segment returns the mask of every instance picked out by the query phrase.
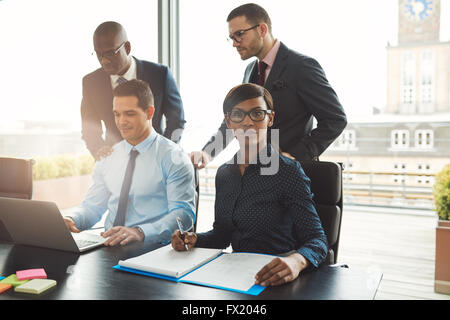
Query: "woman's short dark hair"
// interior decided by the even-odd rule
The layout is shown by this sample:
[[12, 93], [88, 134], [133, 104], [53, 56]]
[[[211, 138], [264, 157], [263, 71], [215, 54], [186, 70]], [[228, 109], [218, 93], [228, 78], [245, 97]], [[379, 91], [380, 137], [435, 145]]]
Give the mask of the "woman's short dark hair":
[[113, 90], [113, 96], [116, 97], [133, 96], [137, 97], [138, 101], [138, 106], [145, 111], [150, 106], [154, 104], [154, 99], [153, 94], [148, 83], [142, 80], [136, 79], [132, 79], [134, 80], [127, 81], [120, 84]]
[[272, 25], [271, 20], [268, 14], [265, 9], [258, 5], [253, 3], [249, 3], [240, 6], [236, 8], [231, 11], [227, 18], [227, 22], [228, 22], [237, 17], [241, 16], [245, 16], [248, 22], [253, 25], [263, 22], [268, 25], [269, 33], [272, 34]]
[[232, 110], [236, 105], [246, 100], [252, 99], [254, 98], [263, 97], [267, 106], [268, 110], [273, 110], [273, 100], [271, 95], [268, 90], [263, 87], [256, 84], [249, 83], [236, 86], [230, 90], [225, 99], [223, 103], [223, 111], [225, 115]]

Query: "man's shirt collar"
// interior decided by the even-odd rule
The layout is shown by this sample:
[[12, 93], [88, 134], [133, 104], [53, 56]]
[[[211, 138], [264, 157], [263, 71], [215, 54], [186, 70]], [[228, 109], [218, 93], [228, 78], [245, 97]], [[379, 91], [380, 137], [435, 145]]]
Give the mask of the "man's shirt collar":
[[153, 127], [148, 137], [146, 138], [136, 146], [131, 145], [128, 141], [124, 140], [124, 145], [125, 151], [128, 155], [130, 153], [132, 149], [138, 150], [137, 151], [141, 154], [142, 154], [149, 150], [155, 140], [156, 140], [157, 136], [157, 134]]

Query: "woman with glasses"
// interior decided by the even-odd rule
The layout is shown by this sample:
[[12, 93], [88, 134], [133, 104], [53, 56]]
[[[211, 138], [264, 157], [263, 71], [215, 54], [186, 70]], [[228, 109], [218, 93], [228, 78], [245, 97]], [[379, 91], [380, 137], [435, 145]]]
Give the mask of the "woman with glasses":
[[[238, 140], [240, 149], [231, 161], [222, 165], [217, 171], [216, 182], [215, 219], [212, 230], [204, 233], [185, 232], [183, 242], [179, 229], [172, 234], [172, 245], [175, 250], [184, 251], [186, 247], [226, 248], [231, 244], [234, 251], [262, 253], [277, 255], [272, 261], [261, 269], [255, 276], [255, 283], [265, 286], [282, 284], [296, 279], [303, 269], [318, 267], [327, 255], [327, 240], [313, 202], [310, 187], [310, 181], [298, 162], [282, 155], [267, 141], [268, 129], [272, 126], [274, 117], [272, 97], [266, 89], [255, 84], [242, 84], [232, 89], [225, 98], [223, 105], [224, 116], [228, 128]], [[271, 132], [272, 138], [276, 136]]]

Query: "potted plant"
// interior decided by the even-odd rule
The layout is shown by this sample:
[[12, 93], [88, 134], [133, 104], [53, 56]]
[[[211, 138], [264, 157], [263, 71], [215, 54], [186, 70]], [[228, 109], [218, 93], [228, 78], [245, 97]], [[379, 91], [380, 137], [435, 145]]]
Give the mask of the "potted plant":
[[436, 245], [435, 268], [435, 292], [441, 293], [450, 294], [450, 164], [447, 164], [436, 176], [436, 180], [433, 187], [433, 191], [437, 213], [439, 217], [436, 229]]

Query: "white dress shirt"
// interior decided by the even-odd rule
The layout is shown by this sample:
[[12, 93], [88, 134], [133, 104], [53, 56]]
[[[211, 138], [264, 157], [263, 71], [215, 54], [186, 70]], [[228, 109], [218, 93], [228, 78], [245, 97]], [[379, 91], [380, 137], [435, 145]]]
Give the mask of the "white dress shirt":
[[103, 214], [108, 211], [105, 221], [105, 230], [110, 229], [113, 225], [117, 210], [122, 186], [130, 152], [134, 147], [139, 152], [136, 162], [129, 194], [128, 210], [126, 215], [125, 226], [130, 227], [139, 227], [144, 231], [145, 241], [168, 243], [173, 232], [177, 227], [176, 217], [180, 217], [186, 230], [191, 228], [196, 218], [194, 201], [195, 193], [193, 166], [189, 158], [180, 146], [161, 136], [153, 128], [150, 134], [143, 142], [133, 147], [125, 139], [113, 146], [113, 154], [96, 163], [93, 174], [93, 181], [82, 204], [69, 215], [80, 230], [89, 229], [102, 218]]

